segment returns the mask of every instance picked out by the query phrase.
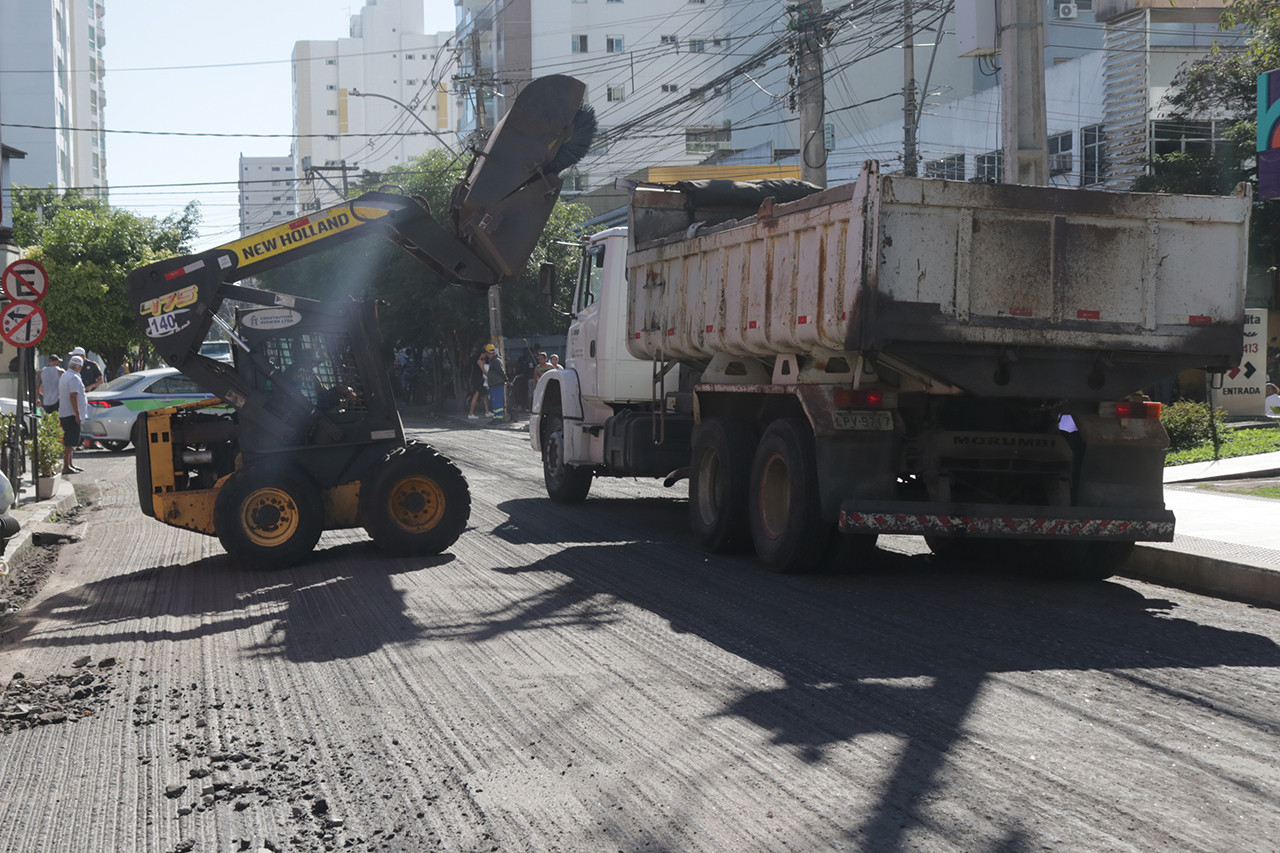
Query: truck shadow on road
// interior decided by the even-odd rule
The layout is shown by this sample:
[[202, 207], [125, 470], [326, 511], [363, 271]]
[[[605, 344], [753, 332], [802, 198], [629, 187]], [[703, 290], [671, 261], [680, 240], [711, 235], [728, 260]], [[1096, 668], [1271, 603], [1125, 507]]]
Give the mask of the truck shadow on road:
[[[850, 843], [861, 849], [890, 851], [908, 848], [910, 832], [931, 825], [930, 808], [943, 798], [956, 765], [974, 761], [996, 776], [1007, 773], [968, 726], [978, 700], [993, 691], [1011, 696], [1010, 707], [994, 713], [1018, 715], [1029, 709], [1098, 729], [1163, 769], [1175, 765], [1212, 775], [1218, 768], [1186, 746], [1167, 746], [1143, 729], [1140, 717], [1082, 696], [1114, 680], [1126, 691], [1158, 696], [1158, 702], [1186, 702], [1189, 719], [1207, 704], [1231, 725], [1271, 732], [1280, 720], [1268, 699], [1210, 701], [1212, 682], [1182, 693], [1171, 670], [1202, 670], [1211, 679], [1221, 667], [1280, 667], [1280, 648], [1272, 638], [1175, 617], [1178, 605], [1118, 582], [1071, 583], [1022, 578], [1005, 568], [988, 570], [877, 550], [866, 573], [849, 576], [781, 576], [770, 573], [750, 558], [707, 555], [695, 549], [667, 511], [631, 505], [624, 521], [615, 502], [587, 503], [556, 530], [569, 545], [553, 555], [503, 571], [561, 573], [575, 593], [561, 602], [567, 608], [581, 607], [584, 592], [616, 604], [625, 622], [626, 604], [666, 619], [673, 631], [695, 636], [776, 675], [785, 686], [758, 690], [744, 685], [718, 712], [764, 731], [768, 743], [815, 767], [864, 736], [889, 736], [905, 744], [878, 784], [877, 805], [846, 828]], [[547, 526], [547, 502], [516, 500], [502, 504], [513, 531]], [[545, 626], [555, 604], [542, 599], [525, 616], [506, 612], [489, 633]], [[984, 839], [984, 846], [1024, 848], [1021, 826], [1030, 816], [1015, 809], [1002, 817], [1004, 840]], [[1032, 737], [1066, 753], [1077, 748], [1033, 729]]]
[[[267, 625], [268, 637], [248, 647], [253, 657], [282, 657], [292, 662], [321, 661], [360, 657], [388, 645], [413, 643], [423, 637], [423, 628], [408, 615], [404, 591], [392, 586], [392, 575], [447, 565], [455, 559], [451, 554], [409, 560], [378, 555], [376, 570], [370, 570], [370, 555], [378, 553], [371, 542], [355, 542], [321, 547], [303, 564], [272, 572], [244, 570], [225, 555], [207, 557], [192, 563], [157, 566], [107, 577], [47, 598], [4, 627], [6, 645], [28, 642], [42, 646], [78, 646], [158, 641], [183, 641]], [[72, 623], [75, 629], [64, 634], [47, 626], [37, 640], [26, 640], [32, 626]]]

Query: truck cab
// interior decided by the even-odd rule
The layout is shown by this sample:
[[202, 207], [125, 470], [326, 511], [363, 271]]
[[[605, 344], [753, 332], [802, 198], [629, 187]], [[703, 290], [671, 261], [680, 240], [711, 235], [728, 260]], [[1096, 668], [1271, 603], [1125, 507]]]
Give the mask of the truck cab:
[[[687, 464], [687, 455], [679, 443], [670, 440], [682, 435], [686, 445], [693, 413], [678, 410], [676, 370], [659, 376], [652, 361], [637, 359], [627, 351], [626, 338], [629, 325], [626, 268], [628, 247], [627, 228], [615, 227], [595, 234], [584, 243], [573, 296], [565, 365], [544, 375], [535, 387], [530, 432], [533, 449], [543, 454], [550, 493], [572, 501], [584, 499], [594, 472], [600, 470], [614, 475], [669, 476]], [[676, 451], [664, 452], [663, 444]]]

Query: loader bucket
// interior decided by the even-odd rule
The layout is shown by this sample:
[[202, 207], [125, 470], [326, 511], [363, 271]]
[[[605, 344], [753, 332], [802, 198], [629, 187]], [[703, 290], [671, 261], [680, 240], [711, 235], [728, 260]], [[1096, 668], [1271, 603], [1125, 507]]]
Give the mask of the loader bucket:
[[556, 75], [533, 80], [522, 91], [494, 129], [459, 188], [452, 211], [459, 235], [489, 265], [504, 277], [516, 275], [523, 269], [539, 238], [563, 185], [556, 172], [567, 164], [564, 158], [556, 159], [564, 145], [585, 151], [590, 140], [574, 139], [575, 125], [581, 134], [582, 122], [575, 123], [585, 92], [585, 84], [571, 77]]

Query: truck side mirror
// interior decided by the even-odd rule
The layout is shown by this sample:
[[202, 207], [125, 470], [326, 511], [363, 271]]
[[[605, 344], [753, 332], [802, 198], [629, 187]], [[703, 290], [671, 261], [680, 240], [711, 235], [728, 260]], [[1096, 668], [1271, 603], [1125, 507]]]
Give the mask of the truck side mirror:
[[557, 272], [554, 264], [547, 262], [540, 263], [538, 279], [539, 293], [545, 298], [548, 305], [554, 305], [557, 288]]

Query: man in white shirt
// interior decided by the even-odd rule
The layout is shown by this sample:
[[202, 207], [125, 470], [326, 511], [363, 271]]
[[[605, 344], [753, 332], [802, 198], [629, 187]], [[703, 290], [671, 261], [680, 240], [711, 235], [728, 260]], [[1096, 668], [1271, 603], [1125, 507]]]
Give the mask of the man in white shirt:
[[84, 385], [80, 375], [84, 362], [83, 357], [76, 355], [69, 360], [69, 369], [64, 372], [59, 382], [59, 410], [63, 434], [63, 474], [79, 473], [83, 470], [72, 465], [74, 450], [81, 442], [80, 425], [87, 416], [87, 397]]

